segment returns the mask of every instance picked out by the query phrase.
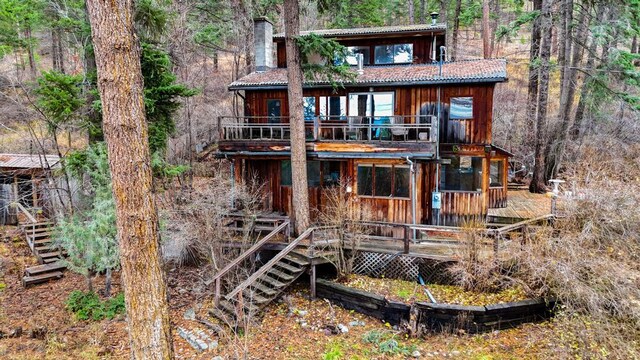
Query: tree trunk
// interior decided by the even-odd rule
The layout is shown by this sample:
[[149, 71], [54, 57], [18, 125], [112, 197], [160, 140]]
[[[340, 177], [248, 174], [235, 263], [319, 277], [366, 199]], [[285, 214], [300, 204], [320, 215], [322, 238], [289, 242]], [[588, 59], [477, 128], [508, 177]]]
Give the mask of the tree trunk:
[[310, 226], [310, 218], [307, 176], [307, 166], [305, 140], [305, 127], [303, 109], [303, 97], [302, 90], [303, 74], [301, 65], [300, 50], [296, 42], [296, 38], [299, 33], [299, 5], [298, 0], [285, 0], [284, 6], [287, 10], [285, 14], [285, 44], [287, 68], [288, 87], [289, 119], [291, 130], [291, 158], [292, 180], [293, 206], [295, 222], [295, 231], [299, 234], [305, 231]]
[[483, 51], [483, 55], [485, 59], [491, 58], [491, 50], [490, 41], [491, 33], [489, 22], [490, 19], [489, 0], [483, 0], [482, 5], [482, 29]]
[[93, 284], [93, 278], [94, 274], [92, 271], [88, 271], [86, 276], [85, 277], [87, 287], [87, 291], [89, 292], [93, 292], [94, 291]]
[[551, 2], [554, 0], [543, 0], [540, 25], [543, 37], [540, 49], [540, 59], [539, 90], [537, 109], [536, 124], [535, 161], [533, 175], [529, 188], [530, 192], [538, 193], [542, 193], [546, 191], [544, 175], [544, 148], [546, 137], [546, 129], [548, 101], [548, 92], [550, 65], [551, 29], [552, 28], [551, 11]]
[[[541, 19], [539, 17], [534, 20], [532, 28], [530, 47], [529, 72], [528, 92], [527, 103], [527, 124], [529, 125], [527, 129], [527, 136], [525, 136], [525, 143], [530, 148], [534, 146], [534, 142], [532, 136], [536, 132], [535, 123], [535, 119], [537, 111], [538, 88], [539, 82], [539, 69], [534, 66], [538, 59], [540, 50], [541, 34], [540, 23]], [[542, 5], [542, 0], [534, 0], [533, 4], [534, 8], [534, 11], [541, 11]]]
[[152, 175], [148, 137], [148, 132], [143, 99], [143, 82], [140, 64], [141, 51], [133, 26], [133, 0], [88, 0], [87, 4], [92, 32], [98, 76], [98, 87], [102, 101], [105, 139], [107, 143], [109, 163], [112, 180], [112, 188], [116, 210], [116, 221], [129, 336], [132, 359], [173, 359], [173, 354], [166, 286], [160, 253], [157, 210], [152, 189]]
[[462, 0], [456, 0], [456, 4], [454, 16], [454, 20], [452, 36], [451, 52], [451, 56], [450, 60], [453, 61], [457, 59], [457, 50], [459, 33], [460, 21], [460, 16], [461, 10]]
[[425, 0], [420, 0], [420, 23], [424, 24], [426, 23], [427, 15], [427, 1]]
[[560, 0], [558, 3], [559, 21], [556, 27], [558, 36], [557, 37], [558, 48], [557, 61], [559, 67], [561, 92], [564, 91], [564, 78], [565, 70], [568, 61], [567, 56], [570, 50], [567, 47], [569, 36], [568, 32], [569, 24], [567, 18], [569, 11], [568, 12], [567, 0]]
[[496, 40], [495, 35], [499, 24], [500, 14], [500, 4], [499, 0], [492, 0], [491, 5], [492, 5], [491, 10], [493, 12], [494, 18], [490, 22], [491, 33], [490, 34], [490, 47], [492, 56], [496, 56], [497, 52], [495, 40]]
[[107, 268], [106, 270], [105, 279], [105, 297], [109, 298], [111, 296], [112, 278], [112, 272], [111, 268]]
[[[573, 123], [573, 128], [571, 132], [571, 138], [575, 141], [579, 140], [581, 136], [587, 102], [590, 90], [589, 89], [589, 75], [587, 72], [582, 82], [579, 101], [577, 106]], [[596, 55], [598, 43], [595, 38], [592, 38], [588, 49], [587, 60], [585, 67], [588, 71], [594, 68], [596, 60]], [[598, 24], [602, 23], [604, 16], [604, 10], [602, 5], [597, 12], [597, 16], [595, 22]]]
[[29, 65], [31, 73], [34, 79], [37, 75], [37, 71], [36, 67], [34, 51], [32, 43], [32, 33], [30, 28], [25, 29], [25, 36], [27, 40], [27, 49]]
[[630, 49], [631, 51], [629, 52], [634, 53], [638, 53], [638, 40], [637, 36], [634, 36], [632, 42]]
[[[571, 115], [571, 111], [573, 107], [576, 87], [576, 70], [582, 61], [584, 45], [586, 41], [588, 30], [588, 21], [586, 9], [582, 9], [577, 25], [576, 37], [575, 38], [570, 27], [567, 32], [568, 39], [566, 47], [573, 48], [572, 54], [567, 54], [566, 61], [569, 66], [565, 69], [563, 88], [561, 92], [560, 106], [558, 112], [558, 119], [560, 126], [560, 130], [556, 136], [556, 140], [550, 144], [550, 150], [546, 159], [547, 168], [546, 173], [548, 178], [554, 178], [557, 176], [560, 164], [563, 158], [567, 140], [572, 123]], [[568, 11], [572, 12], [573, 8], [573, 4], [571, 0], [567, 0]], [[568, 15], [567, 21], [572, 22], [572, 16]]]
[[408, 10], [409, 24], [413, 24], [415, 23], [415, 19], [414, 14], [415, 16], [414, 5], [414, 0], [407, 0], [408, 2]]

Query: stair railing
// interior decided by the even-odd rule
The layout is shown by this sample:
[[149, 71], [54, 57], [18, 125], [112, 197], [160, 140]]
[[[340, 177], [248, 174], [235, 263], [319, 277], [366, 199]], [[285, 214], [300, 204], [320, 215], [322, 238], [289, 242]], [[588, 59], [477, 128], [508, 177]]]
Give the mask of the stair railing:
[[[30, 227], [33, 233], [35, 226], [38, 221], [35, 216], [32, 215], [23, 205], [18, 202], [14, 202], [10, 204], [17, 209], [16, 216], [18, 212], [22, 212], [29, 221], [27, 224], [23, 224], [23, 228], [26, 234], [26, 227]], [[33, 237], [26, 236], [27, 243], [31, 250], [34, 251], [35, 245]]]
[[247, 288], [261, 276], [267, 273], [275, 264], [281, 260], [292, 251], [304, 240], [308, 238], [313, 239], [313, 232], [317, 230], [323, 230], [335, 227], [331, 226], [321, 226], [319, 227], [313, 227], [308, 229], [299, 236], [277, 254], [268, 262], [255, 272], [248, 278], [240, 284], [226, 296], [226, 300], [232, 300], [235, 296], [239, 296], [243, 290]]
[[215, 293], [214, 300], [216, 308], [219, 304], [221, 293], [221, 287], [222, 277], [256, 252], [266, 243], [272, 239], [278, 234], [285, 231], [285, 235], [289, 233], [290, 221], [285, 221], [274, 229], [268, 234], [235, 259], [228, 264], [211, 279], [208, 284], [215, 281]]

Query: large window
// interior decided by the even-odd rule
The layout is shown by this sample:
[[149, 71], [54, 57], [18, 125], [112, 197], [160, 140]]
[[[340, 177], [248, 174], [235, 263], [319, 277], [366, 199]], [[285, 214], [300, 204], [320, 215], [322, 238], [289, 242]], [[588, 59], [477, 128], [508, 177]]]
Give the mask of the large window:
[[304, 117], [306, 122], [312, 122], [314, 119], [316, 115], [316, 98], [314, 97], [304, 97], [303, 100], [303, 107]]
[[490, 165], [490, 187], [499, 187], [503, 186], [504, 172], [504, 160], [491, 160]]
[[370, 63], [370, 50], [369, 46], [351, 46], [346, 48], [348, 52], [346, 60], [349, 65], [357, 65], [357, 54], [363, 54], [363, 64], [365, 65]]
[[346, 120], [347, 110], [347, 103], [346, 96], [332, 96], [328, 97], [319, 97], [319, 113], [322, 120]]
[[382, 45], [375, 46], [374, 53], [374, 64], [388, 64], [411, 63], [413, 62], [413, 44], [406, 44]]
[[358, 165], [357, 172], [357, 193], [361, 196], [388, 197], [401, 198], [409, 198], [410, 190], [410, 170], [408, 166], [396, 165]]
[[440, 180], [440, 187], [442, 190], [465, 191], [481, 191], [482, 187], [482, 157], [458, 156], [449, 158], [451, 159], [451, 163], [441, 165]]
[[[309, 187], [328, 186], [333, 186], [339, 183], [340, 177], [340, 162], [332, 161], [322, 162], [309, 160], [311, 161], [307, 161], [307, 182]], [[291, 160], [283, 160], [281, 163], [281, 186], [291, 186], [292, 184]]]
[[450, 113], [449, 118], [462, 120], [467, 119], [473, 119], [473, 97], [454, 97], [450, 99]]
[[281, 115], [281, 100], [277, 99], [269, 99], [268, 98], [267, 103], [268, 123], [278, 123], [282, 120], [280, 119]]
[[392, 116], [394, 112], [394, 92], [376, 92], [372, 93], [349, 93], [349, 116]]

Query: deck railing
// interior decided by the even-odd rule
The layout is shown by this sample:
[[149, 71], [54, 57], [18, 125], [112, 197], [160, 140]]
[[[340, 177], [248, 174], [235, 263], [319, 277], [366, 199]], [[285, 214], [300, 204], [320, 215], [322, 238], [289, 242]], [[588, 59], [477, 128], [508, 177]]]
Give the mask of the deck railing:
[[[334, 119], [324, 119], [320, 117], [307, 118], [305, 124], [306, 141], [343, 142], [377, 142], [392, 141], [415, 142], [436, 142], [433, 120], [431, 116], [397, 116], [345, 116]], [[248, 117], [222, 116], [218, 119], [219, 138], [222, 141], [288, 141], [291, 137], [291, 131], [288, 117]]]

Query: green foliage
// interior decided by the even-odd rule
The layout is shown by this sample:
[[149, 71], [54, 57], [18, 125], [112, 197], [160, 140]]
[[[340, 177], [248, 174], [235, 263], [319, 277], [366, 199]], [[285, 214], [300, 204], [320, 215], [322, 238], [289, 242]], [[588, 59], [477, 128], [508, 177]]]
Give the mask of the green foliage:
[[363, 335], [363, 341], [367, 343], [377, 344], [378, 343], [382, 340], [385, 334], [385, 332], [377, 330], [373, 330], [368, 332]]
[[353, 1], [347, 0], [318, 0], [317, 6], [320, 13], [326, 15], [330, 18], [330, 22], [329, 27], [338, 28], [343, 28], [363, 26], [380, 26], [385, 24], [385, 15], [388, 10], [393, 10], [391, 3], [387, 0], [357, 0]]
[[0, 46], [8, 48], [15, 50], [26, 49], [35, 45], [36, 41], [35, 37], [24, 37], [25, 32], [34, 32], [42, 21], [44, 1], [40, 0], [0, 0]]
[[343, 358], [344, 354], [342, 347], [342, 344], [341, 344], [337, 342], [331, 342], [331, 343], [327, 345], [327, 350], [326, 352], [322, 354], [322, 359], [325, 360], [338, 360]]
[[38, 86], [35, 90], [37, 97], [37, 106], [47, 118], [47, 125], [50, 132], [56, 131], [59, 126], [70, 122], [75, 119], [80, 118], [79, 111], [85, 103], [85, 99], [83, 98], [81, 85], [82, 79], [82, 75], [69, 75], [54, 71], [49, 71], [42, 74], [37, 80]]
[[165, 32], [170, 18], [170, 14], [165, 7], [168, 5], [167, 1], [161, 0], [135, 0], [134, 18], [134, 22], [138, 36], [147, 41], [158, 40]]
[[393, 333], [377, 330], [373, 330], [363, 334], [363, 341], [366, 343], [372, 344], [377, 346], [377, 352], [383, 354], [395, 355], [396, 354], [409, 355], [416, 350], [415, 344], [407, 346], [399, 343], [395, 338]]
[[70, 293], [69, 297], [66, 302], [66, 308], [75, 315], [78, 320], [91, 320], [98, 321], [104, 319], [112, 319], [121, 314], [125, 314], [124, 294], [120, 293], [113, 297], [102, 302], [96, 292], [84, 292], [76, 290]]
[[[311, 80], [318, 79], [328, 81], [335, 89], [343, 84], [341, 83], [352, 81], [356, 75], [351, 69], [346, 60], [348, 53], [346, 47], [333, 40], [322, 37], [315, 34], [308, 34], [310, 35], [296, 37], [296, 41], [300, 49], [302, 65], [306, 80]], [[320, 64], [310, 61], [312, 56], [318, 56], [322, 59], [324, 63]]]
[[119, 265], [119, 258], [118, 245], [116, 237], [116, 225], [115, 206], [111, 190], [111, 183], [106, 148], [104, 144], [100, 143], [92, 146], [81, 152], [72, 153], [65, 160], [66, 167], [72, 175], [79, 179], [88, 176], [91, 188], [89, 190], [92, 194], [91, 201], [87, 209], [80, 214], [73, 215], [59, 221], [53, 233], [53, 238], [69, 255], [64, 261], [71, 270], [86, 276], [94, 272], [100, 272], [110, 269], [116, 269]]
[[173, 178], [181, 175], [185, 173], [190, 168], [186, 165], [174, 165], [168, 164], [160, 154], [154, 153], [151, 158], [151, 162], [153, 173], [155, 177], [164, 178]]
[[181, 105], [177, 98], [193, 96], [198, 92], [183, 85], [176, 83], [176, 76], [171, 70], [171, 63], [168, 54], [163, 50], [151, 44], [142, 44], [142, 53], [141, 64], [144, 81], [144, 97], [147, 120], [149, 124], [149, 139], [150, 149], [152, 153], [165, 150], [168, 137], [175, 133], [175, 124], [173, 117]]
[[524, 25], [532, 23], [540, 16], [540, 12], [536, 10], [537, 11], [526, 12], [520, 15], [516, 20], [511, 22], [507, 25], [500, 25], [497, 30], [495, 35], [497, 40], [499, 41], [506, 38], [508, 42], [519, 34], [518, 33]]

